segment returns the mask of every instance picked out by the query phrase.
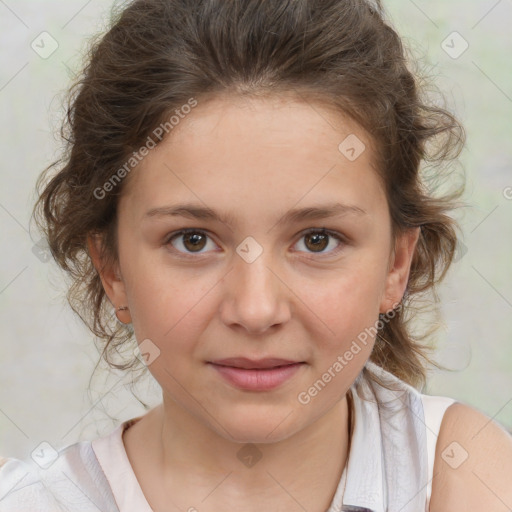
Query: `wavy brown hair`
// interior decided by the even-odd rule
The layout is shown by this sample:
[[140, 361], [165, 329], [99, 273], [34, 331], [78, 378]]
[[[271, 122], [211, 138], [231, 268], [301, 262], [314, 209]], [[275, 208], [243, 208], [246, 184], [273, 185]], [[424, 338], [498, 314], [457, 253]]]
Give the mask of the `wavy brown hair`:
[[115, 12], [109, 31], [92, 42], [83, 71], [69, 92], [67, 112], [61, 131], [66, 146], [62, 158], [46, 169], [36, 182], [40, 196], [34, 208], [34, 218], [46, 236], [54, 260], [72, 277], [67, 301], [102, 343], [102, 355], [111, 366], [124, 370], [134, 365], [136, 358], [118, 365], [111, 356], [134, 335], [131, 329], [114, 321], [110, 304], [87, 250], [87, 236], [101, 234], [106, 258], [116, 262], [116, 212], [124, 181], [98, 199], [96, 193], [149, 138], [155, 129], [192, 98], [200, 102], [220, 94], [260, 97], [291, 93], [305, 101], [324, 104], [354, 119], [369, 134], [375, 147], [376, 167], [385, 185], [394, 235], [410, 227], [421, 227], [403, 306], [379, 331], [371, 360], [415, 387], [423, 386], [430, 357], [424, 335], [414, 334], [409, 321], [415, 298], [429, 292], [436, 302], [435, 287], [452, 264], [457, 246], [456, 223], [449, 214], [463, 190], [442, 196], [433, 194], [425, 184], [426, 169], [436, 179], [446, 176], [444, 163], [458, 157], [466, 139], [463, 127], [447, 109], [428, 100], [422, 78], [379, 2], [361, 0], [136, 0]]

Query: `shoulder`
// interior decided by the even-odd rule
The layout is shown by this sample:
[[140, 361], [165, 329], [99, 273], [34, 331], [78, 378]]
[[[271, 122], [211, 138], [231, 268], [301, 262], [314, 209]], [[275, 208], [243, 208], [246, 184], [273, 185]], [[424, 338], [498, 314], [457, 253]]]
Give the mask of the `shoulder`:
[[502, 427], [491, 418], [469, 406], [456, 402], [447, 409], [444, 415], [436, 445], [430, 512], [442, 512], [456, 510], [485, 510], [489, 512], [508, 512], [512, 507], [512, 436]]

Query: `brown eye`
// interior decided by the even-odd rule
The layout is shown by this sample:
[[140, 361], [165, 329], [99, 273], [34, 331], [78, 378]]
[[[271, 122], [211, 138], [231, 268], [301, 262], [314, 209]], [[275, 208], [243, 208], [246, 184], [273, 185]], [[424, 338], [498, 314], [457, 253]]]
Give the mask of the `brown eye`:
[[167, 240], [166, 244], [171, 244], [178, 252], [186, 254], [195, 253], [201, 254], [208, 251], [202, 251], [208, 244], [209, 236], [202, 231], [190, 229], [191, 230], [184, 230], [177, 233], [172, 236]]
[[[300, 244], [304, 239], [305, 252], [330, 255], [331, 254], [336, 254], [343, 244], [344, 240], [342, 236], [324, 229], [317, 229], [304, 233], [298, 243]], [[333, 248], [330, 250], [326, 250], [329, 246]]]
[[328, 245], [329, 235], [322, 233], [311, 233], [304, 236], [307, 241], [305, 245], [314, 252], [318, 251], [320, 252], [324, 250]]
[[205, 246], [206, 238], [203, 234], [195, 233], [187, 233], [183, 235], [184, 245], [188, 250], [195, 251], [200, 251]]

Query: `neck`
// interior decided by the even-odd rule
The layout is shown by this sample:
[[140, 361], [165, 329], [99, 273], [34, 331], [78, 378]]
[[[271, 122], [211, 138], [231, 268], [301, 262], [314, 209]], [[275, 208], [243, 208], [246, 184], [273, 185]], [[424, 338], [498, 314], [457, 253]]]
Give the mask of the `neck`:
[[125, 433], [124, 439], [127, 453], [135, 473], [148, 502], [154, 510], [164, 510], [170, 500], [187, 511], [192, 503], [202, 512], [213, 510], [247, 510], [248, 499], [255, 509], [290, 510], [290, 506], [321, 512], [327, 510], [333, 498], [347, 459], [350, 439], [350, 408], [346, 396], [335, 404], [328, 412], [304, 429], [285, 439], [271, 443], [239, 443], [223, 437], [206, 425], [198, 421], [169, 397], [164, 396], [163, 403], [151, 411]]

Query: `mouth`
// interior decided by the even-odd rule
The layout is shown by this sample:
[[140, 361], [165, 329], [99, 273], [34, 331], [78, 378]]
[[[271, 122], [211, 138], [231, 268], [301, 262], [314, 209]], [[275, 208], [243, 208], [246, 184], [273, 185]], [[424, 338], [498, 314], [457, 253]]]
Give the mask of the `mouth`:
[[298, 361], [276, 358], [268, 358], [257, 360], [253, 360], [242, 357], [238, 357], [234, 358], [230, 358], [211, 361], [210, 363], [215, 365], [250, 370], [252, 369], [257, 370], [262, 370], [276, 368], [304, 363], [304, 361]]
[[260, 360], [252, 360], [245, 358], [231, 358], [208, 362], [218, 373], [223, 379], [236, 388], [248, 391], [268, 391], [278, 387], [298, 373], [299, 370], [307, 364], [303, 361], [296, 361], [284, 359], [272, 358], [268, 358]]

